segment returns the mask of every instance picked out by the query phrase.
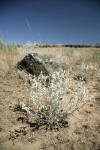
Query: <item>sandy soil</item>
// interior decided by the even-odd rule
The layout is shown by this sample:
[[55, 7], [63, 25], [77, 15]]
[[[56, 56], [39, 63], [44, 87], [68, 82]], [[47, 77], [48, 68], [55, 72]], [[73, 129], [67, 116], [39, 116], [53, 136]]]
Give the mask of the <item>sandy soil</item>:
[[[99, 94], [100, 90], [100, 79], [99, 75], [95, 72], [89, 73], [87, 75], [87, 79], [86, 86], [90, 91], [90, 93], [96, 93], [96, 95], [94, 99], [86, 104], [81, 108], [77, 111], [70, 115], [67, 119], [68, 123], [68, 127], [59, 129], [59, 131], [47, 131], [42, 128], [41, 129], [34, 132], [32, 132], [32, 130], [31, 126], [23, 121], [17, 121], [18, 115], [26, 115], [18, 111], [13, 111], [13, 106], [14, 106], [20, 101], [27, 101], [29, 98], [30, 86], [27, 81], [28, 79], [27, 75], [25, 73], [19, 74], [16, 72], [15, 68], [13, 68], [8, 72], [4, 74], [1, 72], [3, 72], [3, 68], [1, 68], [0, 71], [0, 150], [54, 150], [100, 150], [100, 98]], [[74, 77], [78, 74], [76, 73], [78, 72], [74, 71], [70, 74], [73, 80], [73, 84], [74, 83], [71, 88], [72, 92], [74, 90], [79, 81], [78, 80], [74, 80]], [[68, 95], [66, 94], [65, 100], [67, 99]]]

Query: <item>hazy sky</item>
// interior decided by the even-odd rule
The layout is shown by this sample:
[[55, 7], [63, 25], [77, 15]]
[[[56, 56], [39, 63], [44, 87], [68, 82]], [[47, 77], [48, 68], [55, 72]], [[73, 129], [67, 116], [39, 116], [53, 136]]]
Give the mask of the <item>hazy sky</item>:
[[2, 38], [4, 42], [9, 42], [24, 43], [28, 41], [39, 43], [39, 42], [51, 44], [55, 43], [62, 44], [94, 44], [99, 43], [100, 45], [100, 0], [0, 0], [0, 38]]

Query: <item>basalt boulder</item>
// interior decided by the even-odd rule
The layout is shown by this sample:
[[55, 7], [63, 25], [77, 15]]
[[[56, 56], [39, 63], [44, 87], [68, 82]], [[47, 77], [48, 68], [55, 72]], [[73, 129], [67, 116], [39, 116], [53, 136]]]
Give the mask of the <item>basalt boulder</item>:
[[18, 62], [16, 66], [17, 70], [18, 70], [22, 71], [23, 70], [27, 72], [27, 73], [33, 75], [34, 77], [34, 75], [38, 77], [42, 71], [42, 74], [45, 76], [50, 76], [51, 73], [55, 70], [59, 68], [57, 63], [52, 60], [51, 58], [46, 55], [41, 55], [37, 53], [31, 53], [29, 54], [22, 59], [22, 60]]

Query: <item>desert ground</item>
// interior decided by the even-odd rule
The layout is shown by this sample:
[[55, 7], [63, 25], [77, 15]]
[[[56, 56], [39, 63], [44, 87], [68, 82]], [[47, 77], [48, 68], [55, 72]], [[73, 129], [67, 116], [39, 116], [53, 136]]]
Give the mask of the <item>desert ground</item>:
[[[7, 47], [1, 45], [0, 50], [0, 150], [59, 150], [100, 150], [100, 48], [96, 48], [92, 47], [88, 48], [83, 48], [49, 47], [44, 47], [44, 48], [28, 46], [18, 47], [11, 46]], [[38, 130], [33, 131], [31, 124], [28, 124], [24, 121], [17, 119], [23, 115], [25, 120], [26, 114], [17, 109], [17, 110], [13, 109], [21, 102], [25, 102], [26, 103], [29, 99], [30, 92], [31, 88], [30, 84], [28, 82], [28, 75], [24, 72], [17, 72], [15, 67], [17, 62], [19, 61], [30, 52], [36, 52], [41, 54], [45, 54], [49, 56], [54, 60], [58, 62], [62, 59], [60, 58], [64, 56], [64, 60], [68, 66], [68, 67], [72, 67], [70, 74], [71, 82], [70, 86], [64, 96], [64, 103], [73, 96], [74, 97], [73, 93], [77, 91], [77, 88], [80, 81], [78, 77], [81, 73], [85, 79], [85, 86], [88, 90], [91, 97], [93, 94], [93, 98], [89, 101], [88, 101], [81, 107], [67, 116], [66, 121], [68, 122], [68, 126], [64, 128], [63, 127], [58, 130], [46, 130], [43, 126]], [[82, 67], [82, 63], [86, 64], [86, 68], [83, 67], [83, 71], [79, 68]], [[28, 113], [29, 118], [32, 123], [32, 118]]]

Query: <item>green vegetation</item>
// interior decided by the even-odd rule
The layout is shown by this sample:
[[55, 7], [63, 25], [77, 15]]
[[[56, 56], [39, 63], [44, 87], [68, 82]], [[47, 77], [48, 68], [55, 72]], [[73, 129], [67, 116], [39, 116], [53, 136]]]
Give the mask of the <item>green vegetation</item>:
[[72, 57], [74, 54], [74, 50], [75, 52], [74, 48], [65, 48], [63, 53], [64, 53], [65, 56]]
[[95, 63], [99, 63], [100, 61], [100, 51], [94, 50], [95, 51], [91, 50], [93, 51], [80, 51], [80, 56], [83, 61], [88, 62]]

